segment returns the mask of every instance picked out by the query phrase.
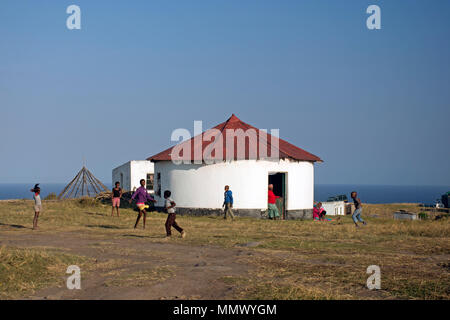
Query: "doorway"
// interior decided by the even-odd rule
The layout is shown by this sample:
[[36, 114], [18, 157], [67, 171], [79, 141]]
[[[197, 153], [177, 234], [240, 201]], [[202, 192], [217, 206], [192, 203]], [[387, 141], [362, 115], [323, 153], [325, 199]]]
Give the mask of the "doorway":
[[281, 219], [285, 220], [286, 218], [286, 173], [279, 172], [277, 173], [269, 173], [268, 180], [268, 184], [273, 184], [274, 188], [273, 187], [273, 191], [275, 195], [280, 197], [279, 199], [278, 197], [276, 204], [280, 213], [280, 215]]

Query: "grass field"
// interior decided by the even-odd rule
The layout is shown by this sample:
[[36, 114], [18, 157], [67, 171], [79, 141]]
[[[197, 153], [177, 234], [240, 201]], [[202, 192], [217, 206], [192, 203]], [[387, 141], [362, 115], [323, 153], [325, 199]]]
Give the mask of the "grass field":
[[[188, 233], [184, 240], [175, 235], [167, 242], [164, 229], [165, 214], [149, 213], [146, 230], [132, 228], [137, 214], [130, 209], [122, 209], [120, 218], [110, 216], [110, 207], [90, 200], [44, 201], [44, 210], [39, 221], [40, 230], [31, 231], [33, 208], [31, 201], [0, 201], [0, 299], [22, 298], [31, 299], [228, 299], [450, 299], [450, 224], [448, 219], [416, 221], [397, 221], [392, 219], [392, 213], [399, 209], [420, 212], [420, 208], [413, 204], [383, 205], [364, 205], [363, 216], [369, 224], [356, 230], [350, 217], [342, 217], [339, 221], [327, 222], [299, 221], [276, 221], [239, 218], [233, 222], [216, 217], [198, 217], [178, 216], [177, 221]], [[65, 289], [66, 267], [72, 264], [79, 265], [82, 270], [82, 291]], [[369, 265], [378, 265], [381, 269], [381, 290], [368, 290], [366, 286], [367, 275], [366, 270]]]

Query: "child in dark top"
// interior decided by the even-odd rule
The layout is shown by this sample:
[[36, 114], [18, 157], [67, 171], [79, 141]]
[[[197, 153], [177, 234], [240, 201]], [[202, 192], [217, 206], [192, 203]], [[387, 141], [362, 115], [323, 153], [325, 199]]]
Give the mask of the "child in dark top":
[[176, 221], [176, 217], [175, 208], [176, 204], [170, 196], [171, 196], [171, 191], [167, 190], [165, 192], [164, 190], [165, 205], [165, 209], [168, 214], [168, 216], [165, 225], [167, 238], [171, 238], [171, 227], [173, 227], [179, 232], [180, 232], [182, 238], [186, 237], [186, 232], [178, 225]]
[[364, 225], [368, 224], [363, 220], [361, 216], [362, 210], [362, 205], [361, 200], [357, 197], [357, 193], [358, 192], [355, 191], [351, 192], [351, 198], [353, 199], [355, 207], [355, 210], [352, 216], [352, 218], [354, 222], [356, 227], [359, 227], [358, 222], [357, 224], [358, 221], [363, 223], [363, 225]]
[[114, 216], [114, 208], [116, 208], [118, 218], [119, 217], [120, 217], [119, 209], [120, 205], [120, 201], [123, 193], [122, 189], [120, 187], [120, 183], [118, 182], [116, 182], [111, 194], [112, 200], [112, 215], [110, 216]]

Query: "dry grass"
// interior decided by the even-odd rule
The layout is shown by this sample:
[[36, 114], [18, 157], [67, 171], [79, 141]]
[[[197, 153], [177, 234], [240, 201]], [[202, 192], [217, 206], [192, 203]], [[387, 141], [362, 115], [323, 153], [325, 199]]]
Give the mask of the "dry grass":
[[170, 266], [160, 266], [154, 268], [143, 270], [144, 271], [135, 272], [121, 276], [116, 277], [114, 280], [108, 281], [104, 284], [107, 286], [114, 286], [123, 287], [134, 286], [138, 287], [143, 285], [147, 285], [151, 282], [161, 282], [174, 276], [174, 267]]
[[[450, 222], [446, 219], [435, 221], [396, 221], [391, 218], [394, 211], [401, 209], [420, 213], [420, 208], [413, 204], [365, 205], [363, 215], [369, 226], [356, 229], [349, 217], [343, 217], [340, 221], [326, 222], [300, 221], [275, 221], [241, 218], [234, 222], [224, 221], [219, 217], [196, 217], [178, 216], [177, 221], [187, 232], [187, 239], [174, 238], [170, 242], [181, 245], [204, 245], [228, 248], [235, 248], [262, 253], [263, 257], [246, 256], [242, 262], [255, 268], [256, 272], [245, 278], [224, 277], [220, 280], [233, 286], [236, 298], [267, 299], [450, 299], [450, 273], [449, 269], [450, 251]], [[112, 239], [136, 239], [152, 242], [162, 242], [164, 237], [164, 225], [166, 214], [150, 213], [147, 222], [147, 230], [131, 230], [137, 214], [130, 209], [121, 210], [121, 218], [112, 218], [109, 206], [93, 202], [64, 201], [60, 202], [44, 202], [44, 210], [39, 221], [40, 233], [74, 232], [98, 238], [99, 244]], [[33, 214], [32, 204], [29, 200], [12, 202], [0, 202], [0, 231], [32, 233], [30, 229]], [[368, 265], [380, 265], [382, 274], [382, 291], [369, 291], [365, 286], [367, 277], [366, 270]], [[159, 271], [151, 270], [147, 273], [131, 275], [120, 279], [119, 285], [138, 282], [143, 279], [162, 279]], [[30, 261], [25, 255], [16, 255], [16, 261]], [[2, 269], [0, 277], [10, 277], [10, 270]], [[56, 265], [58, 260], [43, 258], [42, 260]], [[39, 272], [29, 273], [29, 279], [39, 276]], [[48, 283], [44, 274], [42, 282]], [[19, 264], [15, 267], [19, 270], [23, 267]]]
[[68, 265], [74, 265], [82, 266], [86, 259], [76, 256], [49, 250], [39, 249], [20, 249], [2, 246], [0, 249], [0, 299], [9, 299], [19, 297], [25, 293], [31, 293], [40, 288], [47, 287], [53, 285], [61, 285], [64, 281], [61, 275], [65, 275]]

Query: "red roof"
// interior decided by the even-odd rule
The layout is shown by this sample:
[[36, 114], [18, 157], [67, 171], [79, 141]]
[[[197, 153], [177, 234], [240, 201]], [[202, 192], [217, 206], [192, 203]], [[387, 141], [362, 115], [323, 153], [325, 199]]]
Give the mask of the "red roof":
[[[260, 159], [260, 152], [265, 151], [260, 147], [261, 142], [266, 142], [268, 157], [272, 156], [271, 151], [273, 145], [274, 151], [279, 153], [279, 158], [284, 159], [286, 158], [295, 160], [316, 162], [317, 161], [323, 161], [318, 157], [280, 138], [275, 137], [268, 133], [264, 136], [264, 132], [242, 121], [233, 114], [228, 120], [206, 131], [199, 135], [168, 149], [161, 152], [147, 159], [151, 161], [172, 161], [172, 150], [177, 146], [176, 152], [180, 155], [174, 159], [184, 159], [187, 157], [191, 160], [204, 160], [203, 156], [206, 148], [211, 155], [208, 159], [219, 159], [226, 160], [228, 156], [234, 160], [241, 159]], [[231, 137], [227, 131], [228, 129], [237, 130], [241, 129], [245, 132], [252, 132], [253, 141], [249, 138], [245, 140], [245, 147], [238, 151], [237, 140], [234, 136], [234, 150], [227, 150], [227, 134]], [[210, 150], [215, 148], [221, 145], [213, 145], [222, 139], [223, 145], [223, 155], [215, 151]], [[191, 155], [184, 155], [182, 149], [184, 146], [191, 150]], [[276, 146], [278, 141], [278, 149]]]

